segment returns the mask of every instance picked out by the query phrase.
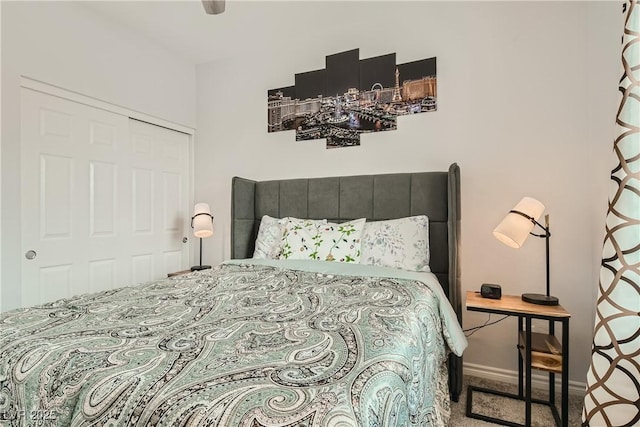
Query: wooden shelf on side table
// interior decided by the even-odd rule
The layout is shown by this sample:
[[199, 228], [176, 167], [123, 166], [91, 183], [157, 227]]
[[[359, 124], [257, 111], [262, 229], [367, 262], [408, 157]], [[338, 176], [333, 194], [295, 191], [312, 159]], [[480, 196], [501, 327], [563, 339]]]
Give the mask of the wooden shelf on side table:
[[[536, 369], [554, 373], [562, 373], [562, 346], [554, 335], [532, 332], [531, 335], [531, 367]], [[524, 360], [525, 356], [525, 332], [521, 331], [519, 335], [519, 350]]]

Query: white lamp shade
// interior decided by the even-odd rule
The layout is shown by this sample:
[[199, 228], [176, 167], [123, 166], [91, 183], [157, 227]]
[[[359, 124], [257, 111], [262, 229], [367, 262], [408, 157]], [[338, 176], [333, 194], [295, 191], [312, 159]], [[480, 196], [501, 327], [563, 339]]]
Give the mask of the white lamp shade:
[[[525, 217], [516, 213], [510, 212], [494, 230], [493, 233], [496, 238], [508, 246], [515, 248], [520, 248], [529, 235], [535, 225], [532, 221]], [[513, 210], [520, 212], [531, 217], [535, 220], [537, 220], [546, 207], [536, 199], [529, 197], [523, 197]]]
[[213, 219], [210, 213], [210, 206], [206, 203], [197, 203], [194, 208], [193, 224], [194, 234], [195, 237], [203, 238], [207, 238], [213, 235]]

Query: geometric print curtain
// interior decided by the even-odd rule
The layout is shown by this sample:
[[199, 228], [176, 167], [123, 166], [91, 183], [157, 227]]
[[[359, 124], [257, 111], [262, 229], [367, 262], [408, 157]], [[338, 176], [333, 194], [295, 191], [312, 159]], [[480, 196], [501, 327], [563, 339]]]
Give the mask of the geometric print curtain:
[[622, 74], [619, 85], [620, 102], [616, 118], [617, 136], [614, 141], [614, 151], [618, 163], [611, 173], [612, 187], [610, 191], [598, 295], [591, 363], [587, 377], [587, 386], [582, 417], [582, 427], [625, 426], [640, 426], [640, 131], [640, 36], [640, 7], [637, 0], [624, 2], [623, 11], [625, 15], [622, 42]]

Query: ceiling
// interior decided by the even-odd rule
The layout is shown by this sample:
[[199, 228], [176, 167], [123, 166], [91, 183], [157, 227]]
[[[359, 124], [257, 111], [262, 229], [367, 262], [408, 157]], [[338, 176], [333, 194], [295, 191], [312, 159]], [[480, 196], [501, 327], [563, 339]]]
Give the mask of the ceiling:
[[[298, 0], [275, 1], [271, 0], [227, 0], [225, 12], [216, 16], [206, 14], [200, 0], [177, 0], [111, 1], [81, 1], [83, 6], [143, 35], [177, 55], [194, 64], [200, 64], [235, 55], [240, 51], [258, 51], [261, 46], [278, 45], [291, 36], [309, 38], [316, 33], [314, 23], [330, 20], [332, 27], [353, 24], [353, 8], [357, 2], [332, 1], [332, 6], [327, 8], [327, 0], [320, 1]], [[299, 16], [303, 19], [291, 19], [291, 16]]]
[[245, 38], [237, 36], [243, 32], [247, 22], [257, 18], [261, 8], [252, 8], [250, 2], [242, 1], [232, 2], [228, 0], [225, 13], [218, 15], [207, 15], [200, 0], [153, 1], [111, 1], [82, 1], [82, 5], [120, 24], [144, 35], [148, 38], [172, 52], [195, 64], [206, 63], [226, 56], [239, 46], [236, 44]]

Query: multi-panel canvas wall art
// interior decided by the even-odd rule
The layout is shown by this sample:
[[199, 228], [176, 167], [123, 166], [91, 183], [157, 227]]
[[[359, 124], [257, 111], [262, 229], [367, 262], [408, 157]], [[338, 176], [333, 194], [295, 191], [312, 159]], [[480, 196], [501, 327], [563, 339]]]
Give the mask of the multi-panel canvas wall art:
[[360, 133], [395, 130], [397, 126], [397, 116], [433, 111], [437, 109], [436, 57], [396, 65], [396, 53], [359, 60], [359, 48], [326, 56], [326, 68], [295, 74], [295, 85], [268, 90], [268, 133], [295, 129], [297, 141], [326, 138], [328, 148], [360, 145]]

